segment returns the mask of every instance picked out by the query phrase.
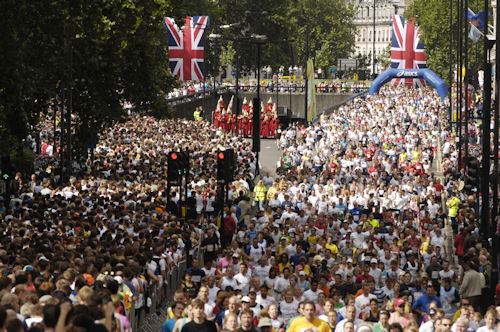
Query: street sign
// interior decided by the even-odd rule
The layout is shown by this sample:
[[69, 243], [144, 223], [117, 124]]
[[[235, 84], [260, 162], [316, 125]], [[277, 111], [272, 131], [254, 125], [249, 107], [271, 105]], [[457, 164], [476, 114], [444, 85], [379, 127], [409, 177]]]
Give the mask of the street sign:
[[338, 60], [337, 67], [340, 69], [338, 70], [356, 69], [358, 65], [358, 61], [357, 59], [353, 59], [339, 58]]
[[232, 76], [235, 77], [236, 77], [236, 70], [232, 70], [231, 73]]

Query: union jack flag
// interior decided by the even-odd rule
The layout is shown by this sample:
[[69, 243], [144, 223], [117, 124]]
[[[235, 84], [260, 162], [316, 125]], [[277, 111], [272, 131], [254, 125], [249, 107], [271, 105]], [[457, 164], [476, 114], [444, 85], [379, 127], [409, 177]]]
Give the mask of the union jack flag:
[[187, 81], [191, 80], [196, 81], [202, 80], [204, 76], [204, 40], [205, 30], [209, 25], [209, 16], [195, 16], [184, 18], [184, 24], [180, 30], [176, 24], [174, 19], [166, 16], [163, 23], [168, 32], [169, 59], [171, 71], [174, 76], [178, 76], [180, 81]]
[[[391, 68], [404, 69], [422, 69], [426, 68], [426, 58], [423, 41], [420, 40], [420, 28], [415, 26], [414, 22], [411, 19], [407, 21], [399, 15], [395, 15], [393, 18], [392, 41], [391, 48]], [[404, 78], [392, 79], [392, 86], [398, 86], [403, 85], [407, 87], [425, 87], [425, 81], [421, 79]]]

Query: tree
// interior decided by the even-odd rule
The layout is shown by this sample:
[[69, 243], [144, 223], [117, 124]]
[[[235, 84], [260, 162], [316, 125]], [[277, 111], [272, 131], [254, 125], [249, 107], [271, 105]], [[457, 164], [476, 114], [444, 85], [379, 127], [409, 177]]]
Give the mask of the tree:
[[378, 56], [377, 57], [379, 69], [381, 71], [383, 71], [389, 68], [391, 63], [391, 43], [388, 43], [388, 44], [381, 54]]
[[[414, 17], [417, 24], [421, 27], [422, 35], [421, 37], [425, 44], [427, 59], [427, 66], [445, 80], [449, 77], [450, 55], [454, 71], [456, 69], [456, 34], [458, 30], [457, 22], [457, 8], [456, 3], [453, 3], [453, 24], [451, 28], [454, 33], [454, 39], [452, 48], [450, 49], [449, 41], [450, 31], [450, 9], [448, 0], [414, 0], [404, 13], [406, 18]], [[482, 43], [472, 44], [469, 39], [469, 68], [473, 70], [478, 70], [482, 65]], [[468, 38], [465, 34], [463, 38]]]
[[150, 113], [168, 112], [164, 96], [175, 84], [175, 80], [170, 74], [168, 66], [167, 38], [161, 23], [165, 12], [175, 12], [171, 1], [163, 0], [150, 1], [144, 0], [103, 0], [89, 1], [79, 0], [69, 1], [55, 0], [41, 4], [25, 0], [14, 1], [6, 0], [0, 4], [4, 18], [0, 24], [4, 33], [0, 37], [2, 66], [0, 70], [0, 139], [3, 146], [12, 149], [20, 149], [23, 139], [36, 128], [41, 114], [47, 111], [49, 106], [54, 105], [63, 90], [66, 96], [66, 109], [71, 109], [74, 116], [72, 123], [74, 153], [76, 157], [84, 156], [90, 140], [100, 131], [124, 116], [122, 108], [123, 101], [129, 101], [141, 112]]

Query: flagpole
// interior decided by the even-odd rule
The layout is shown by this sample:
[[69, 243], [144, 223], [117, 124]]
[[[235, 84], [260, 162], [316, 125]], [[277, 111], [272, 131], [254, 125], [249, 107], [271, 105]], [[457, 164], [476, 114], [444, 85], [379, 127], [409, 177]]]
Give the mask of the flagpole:
[[453, 78], [452, 69], [453, 57], [452, 53], [453, 45], [453, 28], [452, 30], [453, 22], [453, 0], [450, 0], [450, 35], [449, 56], [449, 96], [448, 98], [449, 102], [448, 119], [449, 127], [452, 131], [453, 130], [452, 121], [452, 108], [453, 110], [452, 103], [452, 82]]
[[305, 99], [305, 104], [304, 121], [305, 125], [307, 125], [308, 109], [307, 111], [308, 105], [307, 106], [308, 100], [307, 92], [308, 88], [308, 83], [309, 85], [307, 74], [307, 63], [309, 56], [309, 12], [307, 13], [306, 32], [306, 48], [305, 53], [306, 57], [305, 62], [305, 67], [303, 73], [304, 73], [305, 83], [304, 91]]
[[[468, 131], [469, 111], [469, 97], [468, 88], [469, 78], [468, 80], [469, 75], [468, 70], [469, 70], [468, 65], [468, 35], [467, 31], [468, 26], [467, 21], [468, 23], [468, 8], [469, 0], [465, 0], [465, 9], [463, 14], [464, 16], [464, 28], [465, 50], [464, 55], [465, 77], [465, 99], [464, 103], [465, 113], [465, 143], [464, 147], [465, 153], [465, 162], [468, 162], [469, 151], [468, 147], [469, 137]], [[464, 170], [467, 171], [467, 168]]]
[[376, 0], [373, 0], [373, 32], [372, 36], [373, 42], [373, 46], [372, 65], [372, 77], [375, 78], [375, 63], [376, 59], [375, 50], [375, 43], [376, 25]]
[[484, 71], [483, 94], [483, 111], [482, 134], [482, 153], [481, 186], [481, 233], [483, 236], [487, 236], [490, 229], [489, 220], [490, 208], [489, 204], [490, 166], [490, 141], [491, 101], [491, 64], [488, 60], [489, 54], [488, 28], [488, 22], [489, 0], [484, 0], [484, 13], [485, 17], [484, 22], [484, 44], [483, 65]]
[[498, 176], [499, 172], [498, 167], [499, 141], [499, 108], [500, 104], [499, 100], [500, 96], [500, 63], [498, 53], [499, 48], [500, 32], [498, 25], [498, 21], [500, 14], [500, 7], [497, 1], [495, 29], [496, 37], [496, 44], [495, 71], [495, 92], [496, 98], [495, 98], [494, 121], [494, 151], [493, 170], [495, 175], [492, 180], [493, 180], [492, 186], [493, 192], [493, 203], [491, 228], [491, 232], [493, 239], [492, 253], [496, 253], [496, 257], [492, 257], [492, 275], [490, 281], [492, 286], [497, 285], [499, 277], [499, 260], [500, 256], [499, 249], [499, 236], [497, 227], [498, 219]]
[[463, 0], [459, 0], [458, 21], [459, 25], [457, 30], [458, 38], [458, 71], [457, 69], [458, 75], [457, 94], [459, 99], [457, 104], [458, 108], [457, 113], [457, 121], [458, 147], [458, 156], [457, 175], [460, 176], [462, 163], [462, 146], [463, 142], [462, 131], [462, 95], [463, 91], [462, 86], [463, 81], [462, 80], [463, 55], [463, 51], [462, 47], [463, 43], [462, 39], [463, 19]]

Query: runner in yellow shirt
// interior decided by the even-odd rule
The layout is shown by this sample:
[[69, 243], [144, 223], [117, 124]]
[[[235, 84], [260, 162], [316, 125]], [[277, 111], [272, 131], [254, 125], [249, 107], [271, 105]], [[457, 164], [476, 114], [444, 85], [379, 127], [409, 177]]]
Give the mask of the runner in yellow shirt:
[[301, 332], [313, 327], [317, 329], [320, 332], [330, 332], [331, 330], [328, 324], [324, 321], [316, 317], [315, 306], [313, 302], [308, 301], [304, 303], [303, 312], [304, 316], [294, 319], [286, 331], [289, 332]]

